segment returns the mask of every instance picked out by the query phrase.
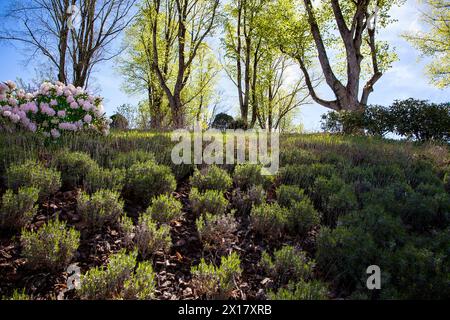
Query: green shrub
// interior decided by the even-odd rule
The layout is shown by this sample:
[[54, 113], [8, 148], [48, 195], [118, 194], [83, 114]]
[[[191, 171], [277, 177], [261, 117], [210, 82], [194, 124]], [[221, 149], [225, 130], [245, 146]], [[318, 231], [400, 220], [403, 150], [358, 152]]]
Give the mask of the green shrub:
[[61, 174], [54, 169], [45, 167], [41, 164], [32, 160], [28, 160], [22, 164], [13, 164], [7, 169], [6, 174], [7, 187], [16, 191], [21, 187], [36, 187], [39, 191], [39, 198], [42, 200], [48, 197], [59, 190], [61, 186]]
[[25, 293], [25, 289], [23, 289], [19, 291], [18, 289], [14, 289], [14, 290], [11, 296], [9, 297], [3, 296], [1, 300], [10, 300], [25, 301], [32, 300], [32, 297], [28, 295]]
[[212, 165], [203, 170], [195, 170], [193, 175], [191, 178], [191, 185], [196, 188], [200, 191], [203, 192], [209, 189], [212, 190], [225, 191], [230, 188], [232, 184], [232, 180], [226, 171], [220, 168], [215, 165]]
[[204, 215], [199, 217], [196, 222], [197, 229], [201, 240], [204, 244], [205, 248], [208, 250], [212, 249], [223, 250], [227, 249], [232, 243], [234, 239], [233, 233], [237, 230], [237, 226], [236, 222], [234, 218], [231, 214], [215, 215], [208, 213]]
[[100, 189], [100, 190], [91, 195], [84, 193], [80, 194], [77, 199], [77, 210], [82, 216], [89, 230], [96, 230], [101, 228], [105, 225], [116, 225], [123, 211], [124, 202], [120, 200], [119, 201], [120, 193], [105, 189]]
[[298, 234], [302, 236], [306, 235], [312, 228], [320, 224], [320, 215], [315, 209], [308, 197], [299, 202], [294, 202], [289, 210], [288, 221], [288, 229], [290, 233], [294, 235]]
[[119, 192], [123, 189], [125, 178], [125, 170], [121, 169], [106, 169], [98, 166], [93, 168], [86, 175], [84, 182], [84, 188], [87, 192], [91, 194], [101, 189], [107, 188], [110, 190]]
[[123, 234], [123, 238], [124, 246], [127, 247], [131, 245], [133, 240], [134, 234], [134, 227], [133, 220], [129, 217], [125, 215], [122, 215], [119, 219], [119, 228], [122, 232]]
[[289, 165], [281, 169], [279, 174], [280, 178], [280, 183], [288, 185], [296, 185], [303, 189], [309, 193], [313, 192], [313, 185], [317, 177], [321, 176], [326, 177], [331, 177], [336, 170], [335, 166], [328, 164], [315, 163], [311, 165]]
[[148, 206], [150, 199], [157, 195], [170, 193], [174, 191], [176, 187], [176, 182], [174, 177], [170, 170], [170, 168], [163, 165], [158, 165], [151, 161], [147, 161], [142, 163], [138, 162], [131, 166], [127, 173], [125, 192], [130, 199], [137, 201], [143, 205]]
[[31, 187], [21, 187], [16, 195], [12, 190], [7, 190], [3, 196], [0, 208], [0, 227], [6, 229], [19, 230], [31, 222], [33, 217], [37, 211], [37, 206], [34, 206], [38, 199], [38, 189]]
[[322, 228], [317, 241], [317, 246], [316, 259], [317, 265], [323, 274], [327, 275], [327, 279], [333, 279], [336, 285], [348, 288], [351, 292], [358, 283], [361, 283], [362, 279], [367, 279], [366, 269], [370, 265], [379, 265], [379, 259], [384, 253], [378, 250], [371, 235], [364, 230], [355, 226], [349, 227], [339, 226], [332, 230], [326, 227]]
[[248, 190], [251, 186], [258, 185], [262, 185], [267, 188], [271, 182], [271, 176], [264, 176], [261, 174], [262, 166], [253, 164], [242, 164], [236, 166], [234, 171], [233, 180], [236, 186], [243, 190]]
[[33, 269], [47, 269], [53, 271], [65, 269], [72, 259], [79, 245], [80, 233], [72, 228], [66, 228], [66, 222], [54, 221], [49, 221], [36, 231], [31, 231], [23, 230], [21, 236], [22, 254], [27, 260], [27, 265]]
[[207, 190], [203, 193], [200, 193], [197, 188], [192, 188], [189, 197], [193, 213], [197, 215], [200, 215], [208, 213], [219, 215], [225, 213], [228, 203], [224, 196], [221, 192], [214, 190]]
[[142, 214], [139, 218], [138, 224], [135, 229], [136, 230], [135, 241], [140, 254], [144, 258], [150, 257], [157, 251], [161, 250], [166, 253], [170, 248], [171, 244], [170, 227], [166, 225], [157, 226], [156, 222], [154, 222], [149, 214]]
[[143, 150], [133, 150], [129, 152], [125, 152], [117, 153], [111, 162], [112, 168], [128, 169], [133, 165], [139, 162], [145, 162], [150, 161], [155, 162], [155, 157], [153, 153], [150, 153]]
[[152, 205], [147, 209], [146, 213], [150, 215], [152, 219], [160, 223], [164, 223], [168, 224], [170, 221], [180, 219], [183, 215], [182, 210], [182, 206], [181, 202], [172, 196], [164, 195], [160, 195], [152, 199]]
[[264, 271], [276, 279], [278, 283], [284, 283], [291, 279], [299, 280], [302, 279], [306, 280], [312, 277], [314, 262], [309, 260], [304, 252], [291, 246], [284, 246], [279, 250], [275, 251], [273, 259], [266, 251], [263, 252], [260, 263]]
[[258, 206], [252, 208], [250, 216], [251, 224], [252, 227], [255, 232], [266, 237], [273, 238], [278, 237], [286, 228], [288, 221], [289, 212], [288, 209], [281, 207], [276, 203], [271, 204], [262, 204]]
[[340, 178], [334, 175], [330, 178], [318, 177], [314, 183], [314, 199], [316, 206], [323, 212], [324, 216], [323, 216], [325, 224], [332, 226], [336, 224], [338, 217], [349, 212], [357, 207], [357, 199], [351, 187]]
[[291, 148], [293, 149], [288, 149], [280, 151], [280, 165], [283, 166], [295, 164], [312, 164], [318, 161], [319, 159], [316, 155], [311, 152], [307, 150], [303, 149]]
[[81, 152], [76, 152], [62, 151], [56, 155], [53, 161], [54, 166], [61, 172], [62, 184], [65, 189], [73, 189], [78, 186], [82, 185], [86, 176], [91, 170], [96, 169], [98, 165], [87, 153]]
[[305, 199], [309, 199], [307, 195], [305, 195], [304, 190], [296, 186], [290, 185], [281, 185], [276, 189], [277, 201], [279, 205], [285, 207], [290, 208], [295, 202], [299, 202]]
[[446, 172], [448, 173], [445, 173], [444, 180], [443, 180], [445, 188], [448, 193], [450, 193], [450, 172]]
[[232, 203], [233, 207], [238, 213], [246, 215], [250, 213], [253, 206], [260, 205], [265, 202], [266, 194], [262, 186], [255, 185], [251, 187], [246, 191], [243, 191], [238, 188], [238, 189], [233, 190], [232, 199]]
[[211, 264], [207, 264], [203, 258], [198, 266], [191, 267], [192, 283], [197, 294], [202, 297], [224, 299], [229, 298], [232, 292], [235, 288], [235, 280], [241, 275], [242, 271], [240, 267], [240, 260], [238, 255], [234, 252], [227, 256], [228, 257], [221, 256], [221, 264], [219, 268]]
[[268, 296], [269, 300], [328, 300], [328, 290], [327, 285], [320, 281], [316, 280], [311, 281], [307, 282], [302, 279], [296, 282], [289, 282], [286, 288], [281, 288], [275, 292], [269, 291]]
[[124, 299], [143, 300], [147, 300], [154, 299], [155, 295], [156, 287], [156, 276], [153, 270], [152, 264], [148, 260], [143, 262], [139, 263], [135, 273], [131, 275], [131, 277], [124, 282], [124, 288], [123, 295]]
[[[123, 249], [109, 257], [108, 267], [95, 267], [88, 270], [86, 274], [82, 275], [80, 280], [81, 286], [78, 292], [81, 299], [104, 300], [104, 299], [121, 298], [124, 284], [131, 276], [136, 264], [137, 253], [135, 251], [128, 255], [124, 249]], [[131, 287], [129, 283], [127, 287]]]

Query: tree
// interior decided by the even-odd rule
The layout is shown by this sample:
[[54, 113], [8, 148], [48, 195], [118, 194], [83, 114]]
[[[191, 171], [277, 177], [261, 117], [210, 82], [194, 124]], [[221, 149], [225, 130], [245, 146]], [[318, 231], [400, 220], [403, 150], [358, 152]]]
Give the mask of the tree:
[[422, 14], [422, 19], [428, 28], [425, 32], [408, 33], [403, 36], [424, 55], [432, 58], [432, 62], [427, 65], [427, 72], [433, 84], [440, 88], [445, 88], [450, 86], [450, 3], [446, 0], [426, 0], [426, 10]]
[[29, 56], [33, 57], [38, 56], [43, 57], [57, 69], [57, 80], [65, 83], [72, 82], [75, 86], [88, 87], [90, 76], [95, 66], [99, 63], [115, 57], [122, 50], [113, 48], [111, 44], [121, 33], [132, 20], [131, 10], [136, 0], [16, 0], [11, 5], [3, 17], [4, 25], [0, 34], [0, 40], [22, 44], [29, 48]]
[[110, 118], [112, 121], [110, 125], [111, 128], [113, 128], [121, 130], [126, 130], [129, 128], [129, 124], [127, 119], [122, 115], [118, 113], [115, 114], [110, 117]]
[[[390, 51], [387, 43], [376, 41], [377, 26], [385, 27], [390, 21], [388, 12], [392, 6], [404, 0], [385, 1], [377, 0], [330, 0], [317, 3], [310, 0], [303, 0], [299, 2], [294, 2], [287, 0], [275, 0], [272, 5], [265, 13], [268, 20], [265, 27], [272, 35], [273, 42], [278, 45], [280, 49], [297, 61], [304, 76], [311, 98], [320, 105], [337, 111], [344, 110], [354, 111], [363, 109], [367, 104], [369, 96], [373, 90], [376, 83], [396, 57]], [[317, 59], [327, 85], [331, 90], [335, 98], [328, 100], [320, 97], [316, 91], [312, 78], [311, 68]], [[338, 54], [330, 55], [331, 49], [336, 52], [343, 51], [342, 57]], [[367, 74], [368, 76], [360, 94], [361, 80], [365, 79]], [[369, 61], [363, 59], [369, 56]]]
[[[151, 39], [153, 58], [153, 67], [159, 82], [167, 98], [171, 111], [173, 128], [181, 128], [185, 126], [186, 122], [185, 105], [187, 104], [183, 100], [183, 92], [186, 87], [201, 46], [204, 45], [207, 36], [211, 34], [217, 26], [218, 18], [218, 14], [219, 0], [166, 0], [164, 3], [159, 0], [146, 0], [146, 5], [148, 9], [153, 11], [153, 17], [151, 20]], [[164, 39], [164, 35], [167, 35], [167, 30], [176, 30], [176, 35], [173, 48], [177, 48], [174, 56], [176, 67], [174, 83], [168, 78], [161, 61], [163, 60], [162, 55], [168, 51], [162, 51], [158, 44], [158, 39]], [[158, 20], [159, 15], [163, 17], [163, 21]]]
[[131, 105], [132, 104], [121, 104], [117, 109], [115, 113], [116, 114], [120, 115], [126, 119], [127, 123], [127, 127], [131, 128], [132, 129], [136, 127], [137, 123], [137, 116], [138, 118], [136, 107]]

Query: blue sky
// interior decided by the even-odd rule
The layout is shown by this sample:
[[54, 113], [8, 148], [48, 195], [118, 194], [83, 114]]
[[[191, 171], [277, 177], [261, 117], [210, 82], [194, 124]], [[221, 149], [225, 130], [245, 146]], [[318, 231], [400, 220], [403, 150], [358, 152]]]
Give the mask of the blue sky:
[[[420, 22], [419, 10], [421, 6], [419, 0], [407, 0], [405, 5], [400, 8], [393, 8], [392, 15], [397, 21], [380, 33], [379, 38], [387, 41], [396, 48], [399, 59], [388, 72], [386, 72], [376, 85], [368, 103], [374, 104], [389, 105], [394, 99], [415, 98], [425, 99], [435, 102], [448, 102], [450, 98], [450, 89], [440, 90], [430, 85], [424, 73], [424, 67], [427, 61], [426, 59], [420, 59], [418, 52], [399, 35], [406, 31], [414, 31], [424, 29]], [[94, 76], [104, 98], [105, 109], [110, 116], [118, 106], [124, 103], [136, 104], [140, 100], [140, 96], [130, 96], [121, 91], [122, 78], [115, 70], [115, 64], [113, 60], [99, 66]], [[0, 50], [0, 81], [13, 80], [19, 77], [27, 81], [35, 76], [33, 63], [24, 64], [23, 51], [10, 46], [2, 46]], [[302, 107], [295, 121], [302, 123], [306, 131], [320, 131], [320, 116], [328, 110], [315, 104]], [[221, 104], [223, 110], [236, 114], [237, 99], [236, 90], [233, 84], [223, 75], [216, 88], [222, 92], [223, 100]], [[319, 93], [328, 98], [330, 94], [326, 86], [320, 86]], [[0, 11], [9, 0], [0, 0]]]

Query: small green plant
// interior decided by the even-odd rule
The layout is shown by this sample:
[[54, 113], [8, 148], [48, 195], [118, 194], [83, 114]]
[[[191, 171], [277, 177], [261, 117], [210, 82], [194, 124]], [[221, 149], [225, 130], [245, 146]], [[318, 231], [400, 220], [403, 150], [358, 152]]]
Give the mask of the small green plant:
[[234, 209], [239, 213], [245, 215], [250, 214], [252, 207], [255, 206], [260, 205], [265, 202], [266, 194], [263, 187], [258, 185], [251, 186], [247, 191], [243, 191], [239, 189], [234, 189], [232, 196], [232, 204]]
[[278, 283], [284, 283], [290, 279], [294, 279], [298, 280], [303, 279], [307, 280], [312, 277], [312, 274], [314, 266], [314, 262], [309, 260], [306, 256], [305, 252], [297, 249], [291, 246], [284, 246], [279, 250], [275, 251], [273, 259], [265, 250], [263, 253], [261, 259], [260, 264], [265, 271], [273, 277], [277, 279]]
[[195, 290], [199, 296], [204, 296], [209, 299], [214, 298], [224, 299], [229, 298], [236, 287], [236, 280], [241, 275], [242, 271], [240, 267], [240, 260], [238, 255], [234, 251], [230, 255], [221, 257], [221, 263], [220, 267], [217, 267], [212, 264], [207, 264], [203, 258], [198, 266], [191, 267], [192, 278], [192, 282]]
[[122, 215], [119, 219], [119, 229], [122, 231], [123, 235], [123, 240], [125, 247], [127, 247], [132, 244], [133, 239], [134, 235], [134, 226], [133, 222], [131, 218], [125, 215]]
[[192, 210], [197, 216], [208, 213], [215, 214], [224, 214], [227, 208], [228, 202], [222, 193], [218, 191], [214, 190], [207, 190], [203, 193], [200, 193], [197, 188], [192, 188], [189, 197], [191, 204]]
[[91, 195], [84, 193], [80, 194], [77, 199], [77, 210], [82, 216], [89, 230], [96, 230], [102, 228], [105, 224], [116, 225], [123, 211], [124, 201], [119, 200], [120, 194], [111, 190], [101, 189], [100, 190]]
[[296, 202], [299, 202], [305, 199], [309, 199], [307, 195], [305, 194], [304, 190], [296, 186], [292, 185], [282, 185], [277, 188], [276, 193], [277, 197], [277, 201], [280, 205], [281, 206], [289, 208]]
[[322, 282], [315, 280], [308, 282], [300, 280], [296, 282], [289, 282], [286, 288], [280, 288], [277, 292], [269, 291], [268, 296], [269, 300], [328, 300], [328, 289], [326, 285]]
[[215, 165], [212, 165], [203, 170], [195, 170], [191, 180], [192, 187], [196, 187], [199, 191], [203, 192], [209, 189], [212, 190], [225, 191], [230, 188], [232, 184], [232, 180], [226, 171], [220, 168]]
[[61, 174], [56, 170], [52, 168], [47, 168], [40, 163], [33, 160], [28, 160], [22, 164], [14, 164], [9, 167], [6, 172], [7, 187], [16, 191], [21, 187], [36, 187], [39, 191], [39, 197], [41, 201], [59, 190], [61, 186]]
[[254, 231], [259, 234], [271, 238], [275, 238], [279, 236], [286, 228], [288, 221], [289, 212], [288, 209], [281, 207], [278, 203], [268, 204], [265, 203], [258, 206], [253, 207], [250, 214], [251, 225]]
[[151, 262], [147, 261], [139, 263], [135, 273], [131, 275], [131, 277], [124, 282], [123, 298], [129, 300], [149, 300], [155, 298], [156, 284], [156, 278]]
[[8, 297], [6, 296], [2, 297], [1, 301], [2, 300], [16, 300], [21, 301], [32, 300], [32, 297], [28, 295], [25, 293], [25, 289], [20, 290], [20, 291], [17, 289], [15, 289], [12, 294], [12, 295]]
[[37, 206], [34, 206], [38, 199], [38, 189], [30, 187], [19, 188], [17, 195], [11, 190], [7, 190], [3, 196], [0, 208], [0, 227], [2, 228], [14, 230], [19, 230], [31, 222], [33, 217], [37, 211]]
[[135, 242], [140, 253], [142, 257], [146, 258], [151, 256], [157, 251], [161, 250], [166, 253], [169, 250], [171, 245], [170, 228], [168, 225], [162, 225], [158, 227], [155, 221], [154, 222], [149, 214], [142, 214], [139, 218], [138, 224], [135, 229], [136, 231]]
[[83, 184], [84, 180], [86, 176], [91, 170], [96, 169], [98, 165], [87, 153], [81, 152], [71, 152], [65, 150], [56, 155], [53, 161], [54, 166], [61, 172], [62, 184], [65, 189], [73, 189]]
[[168, 224], [170, 221], [179, 219], [183, 216], [182, 210], [182, 206], [181, 202], [172, 196], [167, 195], [163, 194], [165, 195], [160, 195], [152, 199], [152, 203], [150, 207], [146, 211], [147, 214], [151, 215], [152, 219], [160, 223], [164, 223]]
[[211, 249], [224, 250], [229, 247], [233, 240], [234, 239], [233, 234], [237, 229], [237, 225], [235, 219], [231, 214], [218, 215], [214, 215], [207, 213], [204, 215], [199, 217], [196, 222], [197, 229], [199, 233], [200, 239], [204, 244], [207, 250]]
[[133, 150], [129, 152], [122, 152], [117, 154], [112, 161], [111, 164], [113, 168], [127, 169], [131, 167], [133, 165], [139, 162], [144, 162], [151, 161], [155, 162], [155, 157], [153, 153], [146, 152], [138, 149], [139, 150]]
[[262, 166], [253, 164], [244, 164], [236, 166], [234, 171], [233, 180], [236, 186], [243, 190], [249, 189], [252, 185], [262, 185], [266, 188], [271, 182], [271, 178], [268, 176], [264, 176], [261, 174]]
[[152, 161], [147, 161], [145, 162], [138, 162], [131, 166], [127, 172], [125, 192], [130, 199], [137, 201], [143, 205], [148, 206], [151, 198], [161, 194], [168, 194], [174, 191], [176, 187], [176, 181], [169, 167], [162, 165], [158, 165]]
[[106, 169], [99, 166], [97, 167], [93, 167], [86, 175], [84, 182], [84, 188], [87, 192], [91, 194], [101, 189], [107, 188], [110, 190], [120, 192], [124, 186], [125, 176], [125, 169]]
[[31, 231], [23, 230], [21, 236], [22, 254], [27, 260], [27, 265], [32, 269], [47, 269], [53, 271], [57, 271], [66, 268], [72, 259], [79, 245], [80, 233], [72, 228], [67, 228], [65, 223], [58, 220], [48, 222], [36, 231]]
[[[102, 267], [96, 267], [88, 270], [86, 274], [82, 275], [80, 280], [81, 286], [78, 292], [79, 296], [83, 299], [101, 300], [106, 299], [121, 298], [125, 282], [129, 279], [132, 274], [136, 264], [137, 251], [135, 251], [128, 255], [124, 249], [123, 249], [109, 257], [109, 262], [106, 268]], [[132, 284], [127, 284], [129, 288]]]

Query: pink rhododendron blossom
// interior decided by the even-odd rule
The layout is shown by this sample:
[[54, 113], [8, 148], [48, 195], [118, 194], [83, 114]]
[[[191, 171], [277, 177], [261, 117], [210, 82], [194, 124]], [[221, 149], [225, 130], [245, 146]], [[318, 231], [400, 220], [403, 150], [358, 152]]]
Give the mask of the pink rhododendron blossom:
[[91, 124], [92, 119], [92, 118], [93, 117], [88, 114], [86, 114], [83, 119], [85, 122], [89, 124], [90, 122]]

